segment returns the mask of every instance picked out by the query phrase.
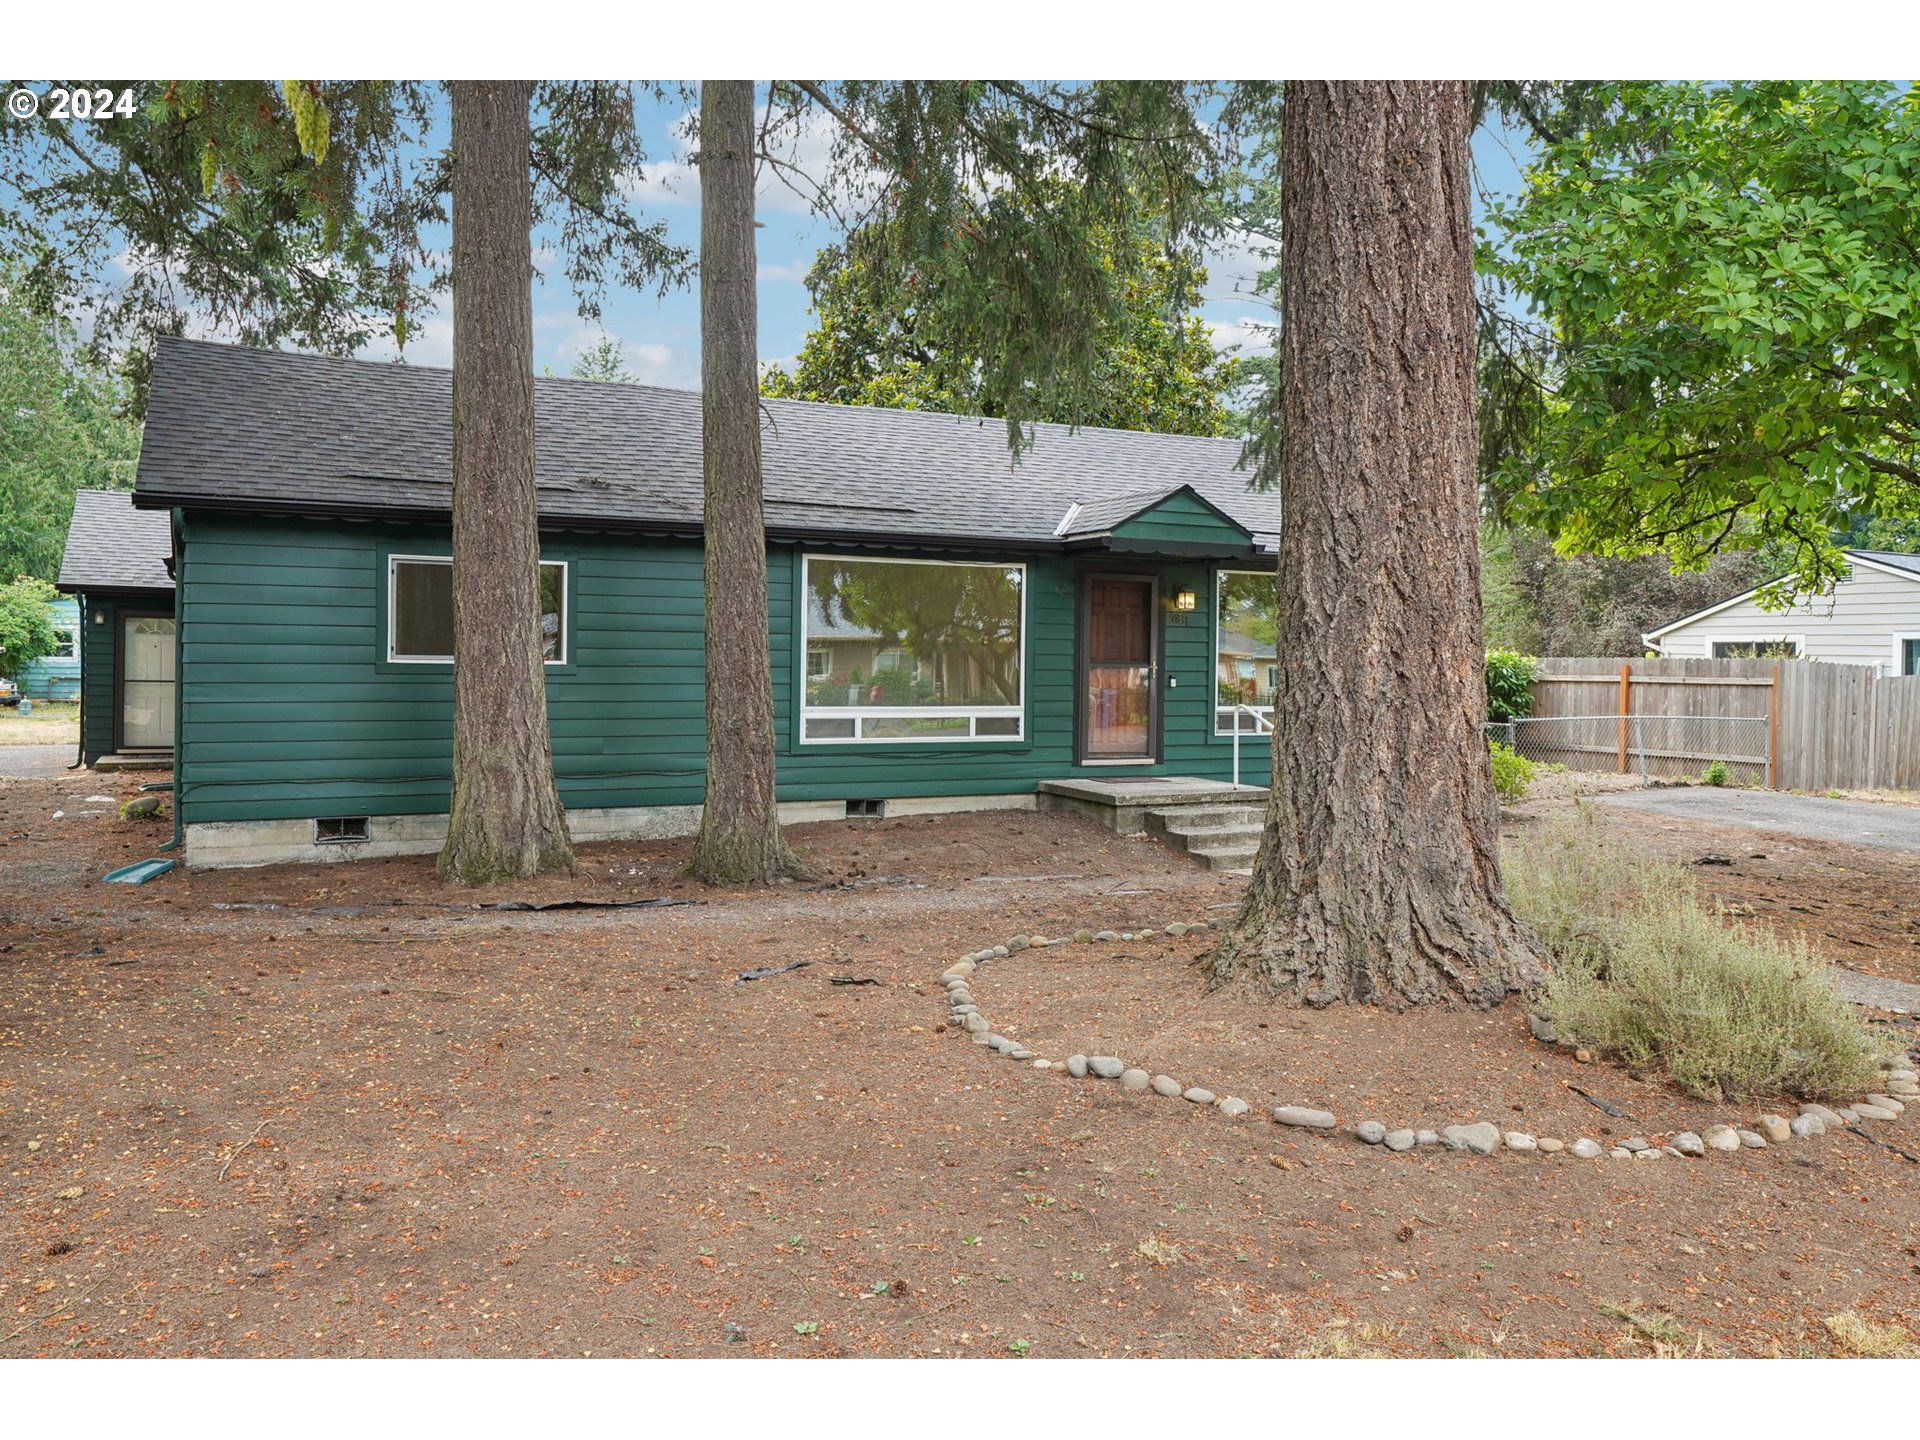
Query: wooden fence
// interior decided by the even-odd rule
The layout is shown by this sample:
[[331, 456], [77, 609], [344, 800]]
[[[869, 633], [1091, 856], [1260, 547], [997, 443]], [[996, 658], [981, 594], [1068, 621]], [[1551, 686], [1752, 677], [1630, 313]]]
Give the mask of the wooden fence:
[[1778, 788], [1810, 790], [1920, 788], [1920, 677], [1879, 678], [1868, 667], [1804, 661], [1548, 657], [1533, 687], [1534, 716], [1563, 723], [1539, 727], [1537, 756], [1577, 768], [1629, 772], [1644, 764], [1649, 775], [1696, 775], [1717, 758], [1738, 769], [1735, 779], [1769, 780]]

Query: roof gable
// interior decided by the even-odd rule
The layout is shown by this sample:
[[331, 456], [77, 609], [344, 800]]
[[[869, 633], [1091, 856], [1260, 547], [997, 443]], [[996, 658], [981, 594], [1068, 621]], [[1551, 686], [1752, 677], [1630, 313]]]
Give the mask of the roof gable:
[[[1920, 555], [1907, 555], [1894, 552], [1874, 552], [1848, 549], [1841, 552], [1853, 563], [1901, 578], [1920, 582]], [[1786, 577], [1777, 576], [1772, 579], [1690, 613], [1643, 634], [1642, 639], [1650, 644], [1675, 631], [1746, 601], [1763, 589]], [[1850, 575], [1835, 584], [1836, 591], [1851, 579]]]
[[1058, 531], [1070, 546], [1098, 545], [1116, 551], [1233, 557], [1252, 554], [1257, 543], [1249, 529], [1186, 483], [1158, 490], [1123, 495], [1072, 506]]

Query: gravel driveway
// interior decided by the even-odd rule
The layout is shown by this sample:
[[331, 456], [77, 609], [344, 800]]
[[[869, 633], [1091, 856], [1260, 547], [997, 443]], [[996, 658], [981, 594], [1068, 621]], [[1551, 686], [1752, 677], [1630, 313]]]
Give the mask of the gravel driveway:
[[1694, 786], [1637, 790], [1598, 796], [1598, 803], [1698, 821], [1890, 849], [1920, 856], [1920, 806], [1829, 799], [1775, 792]]
[[74, 763], [76, 747], [71, 742], [56, 745], [0, 746], [0, 777], [15, 778], [56, 777]]

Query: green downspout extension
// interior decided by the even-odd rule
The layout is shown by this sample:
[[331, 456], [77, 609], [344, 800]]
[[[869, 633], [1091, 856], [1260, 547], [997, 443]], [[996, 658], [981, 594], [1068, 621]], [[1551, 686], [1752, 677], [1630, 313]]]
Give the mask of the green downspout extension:
[[183, 767], [184, 749], [183, 713], [185, 672], [183, 662], [186, 565], [184, 534], [184, 510], [175, 506], [171, 513], [175, 559], [175, 593], [174, 616], [176, 624], [175, 705], [175, 735], [172, 794], [173, 802], [173, 836], [157, 848], [162, 852], [177, 850], [183, 842], [182, 806], [185, 790]]

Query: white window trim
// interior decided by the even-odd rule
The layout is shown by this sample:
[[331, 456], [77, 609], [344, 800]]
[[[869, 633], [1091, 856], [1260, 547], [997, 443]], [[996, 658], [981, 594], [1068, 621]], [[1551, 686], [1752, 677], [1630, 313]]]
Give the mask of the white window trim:
[[[1260, 570], [1251, 571], [1222, 568], [1214, 571], [1212, 603], [1211, 651], [1209, 657], [1209, 688], [1212, 693], [1209, 706], [1212, 717], [1212, 733], [1215, 738], [1231, 739], [1236, 730], [1220, 728], [1221, 708], [1217, 688], [1222, 626], [1220, 616], [1220, 604], [1224, 578], [1229, 575], [1268, 576], [1271, 572]], [[1250, 710], [1263, 715], [1271, 722], [1273, 706], [1248, 706]], [[1238, 731], [1242, 738], [1264, 734], [1256, 729]], [[1273, 662], [1277, 670], [1278, 638], [1276, 634], [1276, 656]], [[1239, 723], [1239, 714], [1234, 712], [1235, 724]]]
[[[56, 638], [64, 634], [65, 639], [57, 644], [56, 649], [48, 655], [47, 659], [73, 660], [78, 656], [77, 633], [62, 626], [56, 630]], [[1899, 649], [1896, 642], [1896, 654]]]
[[[803, 658], [811, 639], [806, 630], [811, 591], [810, 569], [813, 562], [968, 567], [1020, 572], [1019, 659], [1020, 692], [1017, 704], [1005, 706], [853, 707], [814, 708], [807, 705], [804, 657], [796, 726], [796, 740], [800, 746], [834, 746], [971, 743], [1009, 746], [1027, 742], [1026, 692], [1029, 664], [1029, 566], [1024, 562], [952, 561], [820, 553], [802, 554], [800, 596], [796, 605]], [[915, 736], [864, 736], [861, 732], [867, 719], [921, 718], [928, 719], [962, 717], [969, 717], [966, 734]], [[851, 737], [811, 738], [807, 735], [808, 720], [846, 720], [854, 720], [854, 733]], [[1013, 735], [976, 735], [981, 719], [1012, 719], [1017, 723]]]
[[[386, 663], [400, 665], [452, 665], [454, 656], [437, 656], [403, 655], [396, 653], [397, 564], [401, 563], [451, 566], [451, 556], [404, 553], [389, 553], [387, 561]], [[568, 561], [542, 559], [538, 562], [541, 567], [555, 567], [561, 569], [559, 646], [557, 657], [543, 662], [547, 666], [567, 665], [570, 652], [571, 609], [570, 592], [570, 565]]]
[[1805, 633], [1773, 633], [1765, 634], [1713, 635], [1705, 638], [1704, 658], [1716, 658], [1715, 649], [1721, 645], [1745, 645], [1766, 646], [1785, 642], [1793, 644], [1796, 650], [1795, 659], [1806, 659]]
[[1903, 651], [1905, 642], [1912, 641], [1920, 641], [1920, 630], [1909, 630], [1892, 632], [1892, 662], [1890, 672], [1891, 677], [1902, 677], [1905, 673], [1902, 667], [1904, 659]]

